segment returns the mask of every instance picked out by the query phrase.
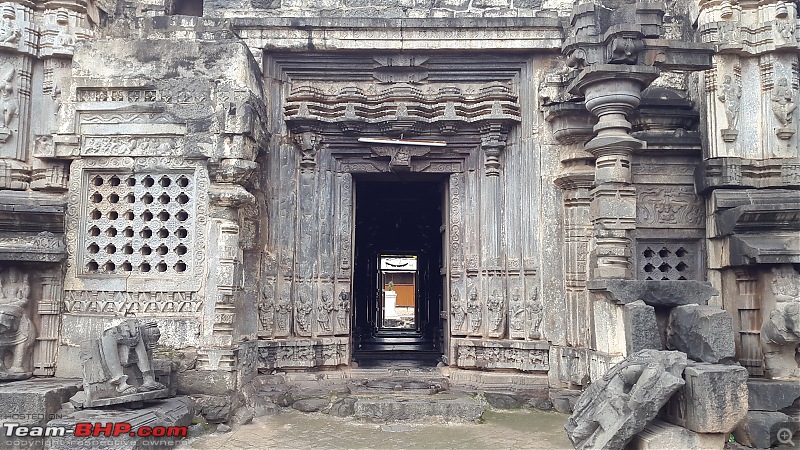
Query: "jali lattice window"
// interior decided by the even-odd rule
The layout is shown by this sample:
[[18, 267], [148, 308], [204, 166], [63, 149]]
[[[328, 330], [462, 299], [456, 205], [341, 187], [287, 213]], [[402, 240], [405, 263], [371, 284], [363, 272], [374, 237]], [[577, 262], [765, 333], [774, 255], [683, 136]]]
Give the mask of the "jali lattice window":
[[700, 273], [699, 242], [665, 242], [637, 242], [637, 275], [639, 280], [696, 280]]
[[82, 274], [137, 274], [154, 276], [162, 274], [180, 274], [191, 270], [192, 262], [191, 254], [195, 211], [194, 204], [194, 172], [180, 173], [146, 173], [138, 174], [88, 173], [87, 178], [86, 220], [84, 232], [83, 265]]

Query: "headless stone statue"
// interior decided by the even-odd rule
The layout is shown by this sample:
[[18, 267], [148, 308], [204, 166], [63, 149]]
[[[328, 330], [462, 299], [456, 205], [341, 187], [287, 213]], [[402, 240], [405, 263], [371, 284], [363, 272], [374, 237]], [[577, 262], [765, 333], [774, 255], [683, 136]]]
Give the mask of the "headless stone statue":
[[[35, 340], [36, 330], [28, 316], [26, 308], [30, 289], [27, 274], [22, 274], [17, 268], [10, 268], [0, 279], [0, 333], [0, 380], [16, 380], [28, 378], [32, 375], [30, 368], [30, 351]], [[6, 363], [10, 360], [10, 364]]]
[[160, 331], [154, 322], [141, 323], [135, 319], [127, 319], [119, 324], [104, 330], [100, 338], [82, 344], [81, 355], [84, 371], [84, 392], [77, 394], [72, 400], [76, 405], [86, 407], [101, 406], [167, 397], [168, 389], [156, 380], [153, 368], [152, 350], [160, 336]]

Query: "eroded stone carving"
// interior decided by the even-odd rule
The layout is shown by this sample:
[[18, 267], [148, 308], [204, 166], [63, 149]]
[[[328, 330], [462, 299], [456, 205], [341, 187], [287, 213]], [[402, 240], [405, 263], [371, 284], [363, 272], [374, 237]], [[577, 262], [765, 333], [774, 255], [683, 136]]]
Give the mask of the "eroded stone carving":
[[480, 331], [482, 320], [482, 308], [478, 296], [477, 289], [474, 287], [470, 290], [467, 302], [467, 310], [469, 314], [470, 326], [470, 333], [474, 334]]
[[350, 308], [350, 296], [348, 291], [344, 290], [339, 292], [338, 303], [336, 309], [336, 315], [339, 327], [339, 329], [343, 331], [347, 329], [347, 324], [349, 316]]
[[4, 8], [2, 22], [0, 22], [0, 44], [12, 45], [18, 43], [21, 36], [20, 28], [15, 24], [15, 14], [12, 6], [9, 8]]
[[541, 324], [543, 317], [543, 306], [541, 301], [538, 297], [538, 289], [534, 289], [530, 296], [529, 302], [530, 320], [530, 339], [541, 339]]
[[276, 316], [277, 328], [280, 332], [284, 333], [289, 330], [289, 326], [292, 308], [291, 301], [291, 285], [286, 283], [276, 305], [275, 312]]
[[[27, 313], [27, 307], [30, 288], [28, 275], [13, 267], [0, 277], [0, 320], [0, 380], [16, 380], [28, 378], [32, 375], [30, 368], [30, 351], [36, 337], [36, 330]], [[9, 358], [11, 363], [7, 364]]]
[[487, 306], [489, 313], [489, 318], [491, 326], [491, 335], [496, 336], [502, 334], [503, 329], [505, 322], [505, 297], [498, 289], [494, 289], [488, 299]]
[[2, 124], [0, 127], [0, 143], [5, 143], [12, 134], [10, 127], [12, 119], [18, 114], [19, 104], [15, 91], [16, 87], [15, 81], [16, 75], [16, 69], [12, 67], [5, 75], [0, 83], [0, 110], [2, 113]]
[[765, 367], [767, 376], [774, 379], [800, 379], [800, 367], [795, 357], [800, 348], [800, 275], [790, 265], [773, 269], [773, 279], [771, 285], [771, 290], [776, 302], [775, 308], [770, 311], [761, 328], [761, 336]]
[[738, 135], [737, 126], [738, 116], [740, 108], [740, 102], [742, 93], [741, 86], [738, 80], [733, 79], [729, 74], [724, 77], [723, 85], [718, 96], [719, 101], [725, 105], [725, 112], [727, 120], [728, 128], [721, 131], [723, 138], [726, 142], [732, 142]]
[[576, 404], [572, 415], [565, 426], [566, 434], [576, 449], [617, 449], [622, 448], [655, 417], [661, 408], [678, 389], [685, 384], [682, 373], [687, 364], [686, 355], [680, 352], [673, 352], [653, 350], [642, 350], [624, 360], [616, 365], [599, 380], [593, 383], [583, 393]]
[[784, 139], [789, 139], [795, 132], [787, 127], [793, 122], [793, 113], [797, 106], [794, 99], [795, 95], [795, 91], [791, 87], [786, 77], [780, 77], [777, 81], [772, 93], [771, 100], [773, 113], [780, 123], [780, 127], [775, 131], [779, 138]]
[[327, 332], [331, 332], [331, 319], [335, 309], [333, 298], [326, 288], [321, 291], [321, 299], [316, 306], [317, 312], [317, 320], [319, 328], [323, 331]]
[[161, 383], [156, 380], [153, 364], [152, 352], [161, 334], [155, 322], [140, 322], [135, 319], [126, 319], [117, 325], [106, 329], [99, 338], [85, 342], [81, 349], [81, 358], [84, 368], [84, 391], [73, 397], [72, 401], [84, 407], [90, 407], [141, 401], [169, 396], [169, 390]]

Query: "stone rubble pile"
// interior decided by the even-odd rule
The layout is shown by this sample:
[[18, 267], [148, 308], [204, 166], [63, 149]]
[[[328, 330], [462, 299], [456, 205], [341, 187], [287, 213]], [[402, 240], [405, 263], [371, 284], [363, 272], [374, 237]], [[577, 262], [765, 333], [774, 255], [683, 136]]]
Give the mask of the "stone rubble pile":
[[[693, 449], [722, 449], [732, 434], [738, 444], [759, 448], [767, 448], [778, 445], [776, 427], [785, 426], [796, 432], [798, 422], [792, 422], [800, 408], [800, 384], [795, 380], [748, 380], [748, 370], [734, 361], [735, 349], [734, 332], [730, 315], [717, 307], [695, 304], [676, 305], [665, 314], [663, 308], [657, 308], [642, 301], [625, 304], [626, 342], [629, 356], [586, 389], [579, 399], [564, 430], [576, 449], [613, 449], [626, 448], [640, 450], [670, 448]], [[665, 317], [658, 321], [657, 313]]]

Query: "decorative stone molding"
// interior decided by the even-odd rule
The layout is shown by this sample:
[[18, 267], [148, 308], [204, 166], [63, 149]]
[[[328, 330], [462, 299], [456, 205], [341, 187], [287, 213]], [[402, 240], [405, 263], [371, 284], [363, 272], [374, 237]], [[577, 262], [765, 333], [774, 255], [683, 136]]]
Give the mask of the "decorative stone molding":
[[707, 195], [711, 190], [722, 187], [761, 188], [795, 188], [800, 187], [800, 158], [768, 159], [753, 159], [745, 158], [726, 157], [707, 159], [701, 162], [695, 170], [695, 184], [697, 192], [702, 195]]
[[306, 339], [258, 341], [258, 370], [268, 370], [284, 368], [289, 369], [304, 369], [316, 367], [335, 367], [341, 365], [349, 364], [350, 358], [350, 346], [347, 338], [323, 338], [319, 339]]
[[346, 86], [336, 93], [327, 93], [316, 87], [308, 85], [295, 86], [287, 98], [284, 118], [294, 132], [317, 130], [327, 133], [392, 134], [422, 134], [433, 133], [447, 135], [457, 132], [460, 127], [470, 126], [480, 128], [497, 124], [509, 127], [520, 120], [518, 98], [503, 83], [495, 83], [483, 86], [476, 92], [464, 92], [457, 86], [441, 86], [438, 91], [424, 92], [418, 87], [410, 84], [398, 83], [378, 92], [369, 92], [357, 86]]
[[456, 349], [456, 366], [464, 368], [500, 369], [514, 369], [528, 372], [549, 371], [549, 361], [548, 354], [549, 344], [545, 342], [533, 342], [501, 340], [484, 340], [456, 339], [453, 344]]

